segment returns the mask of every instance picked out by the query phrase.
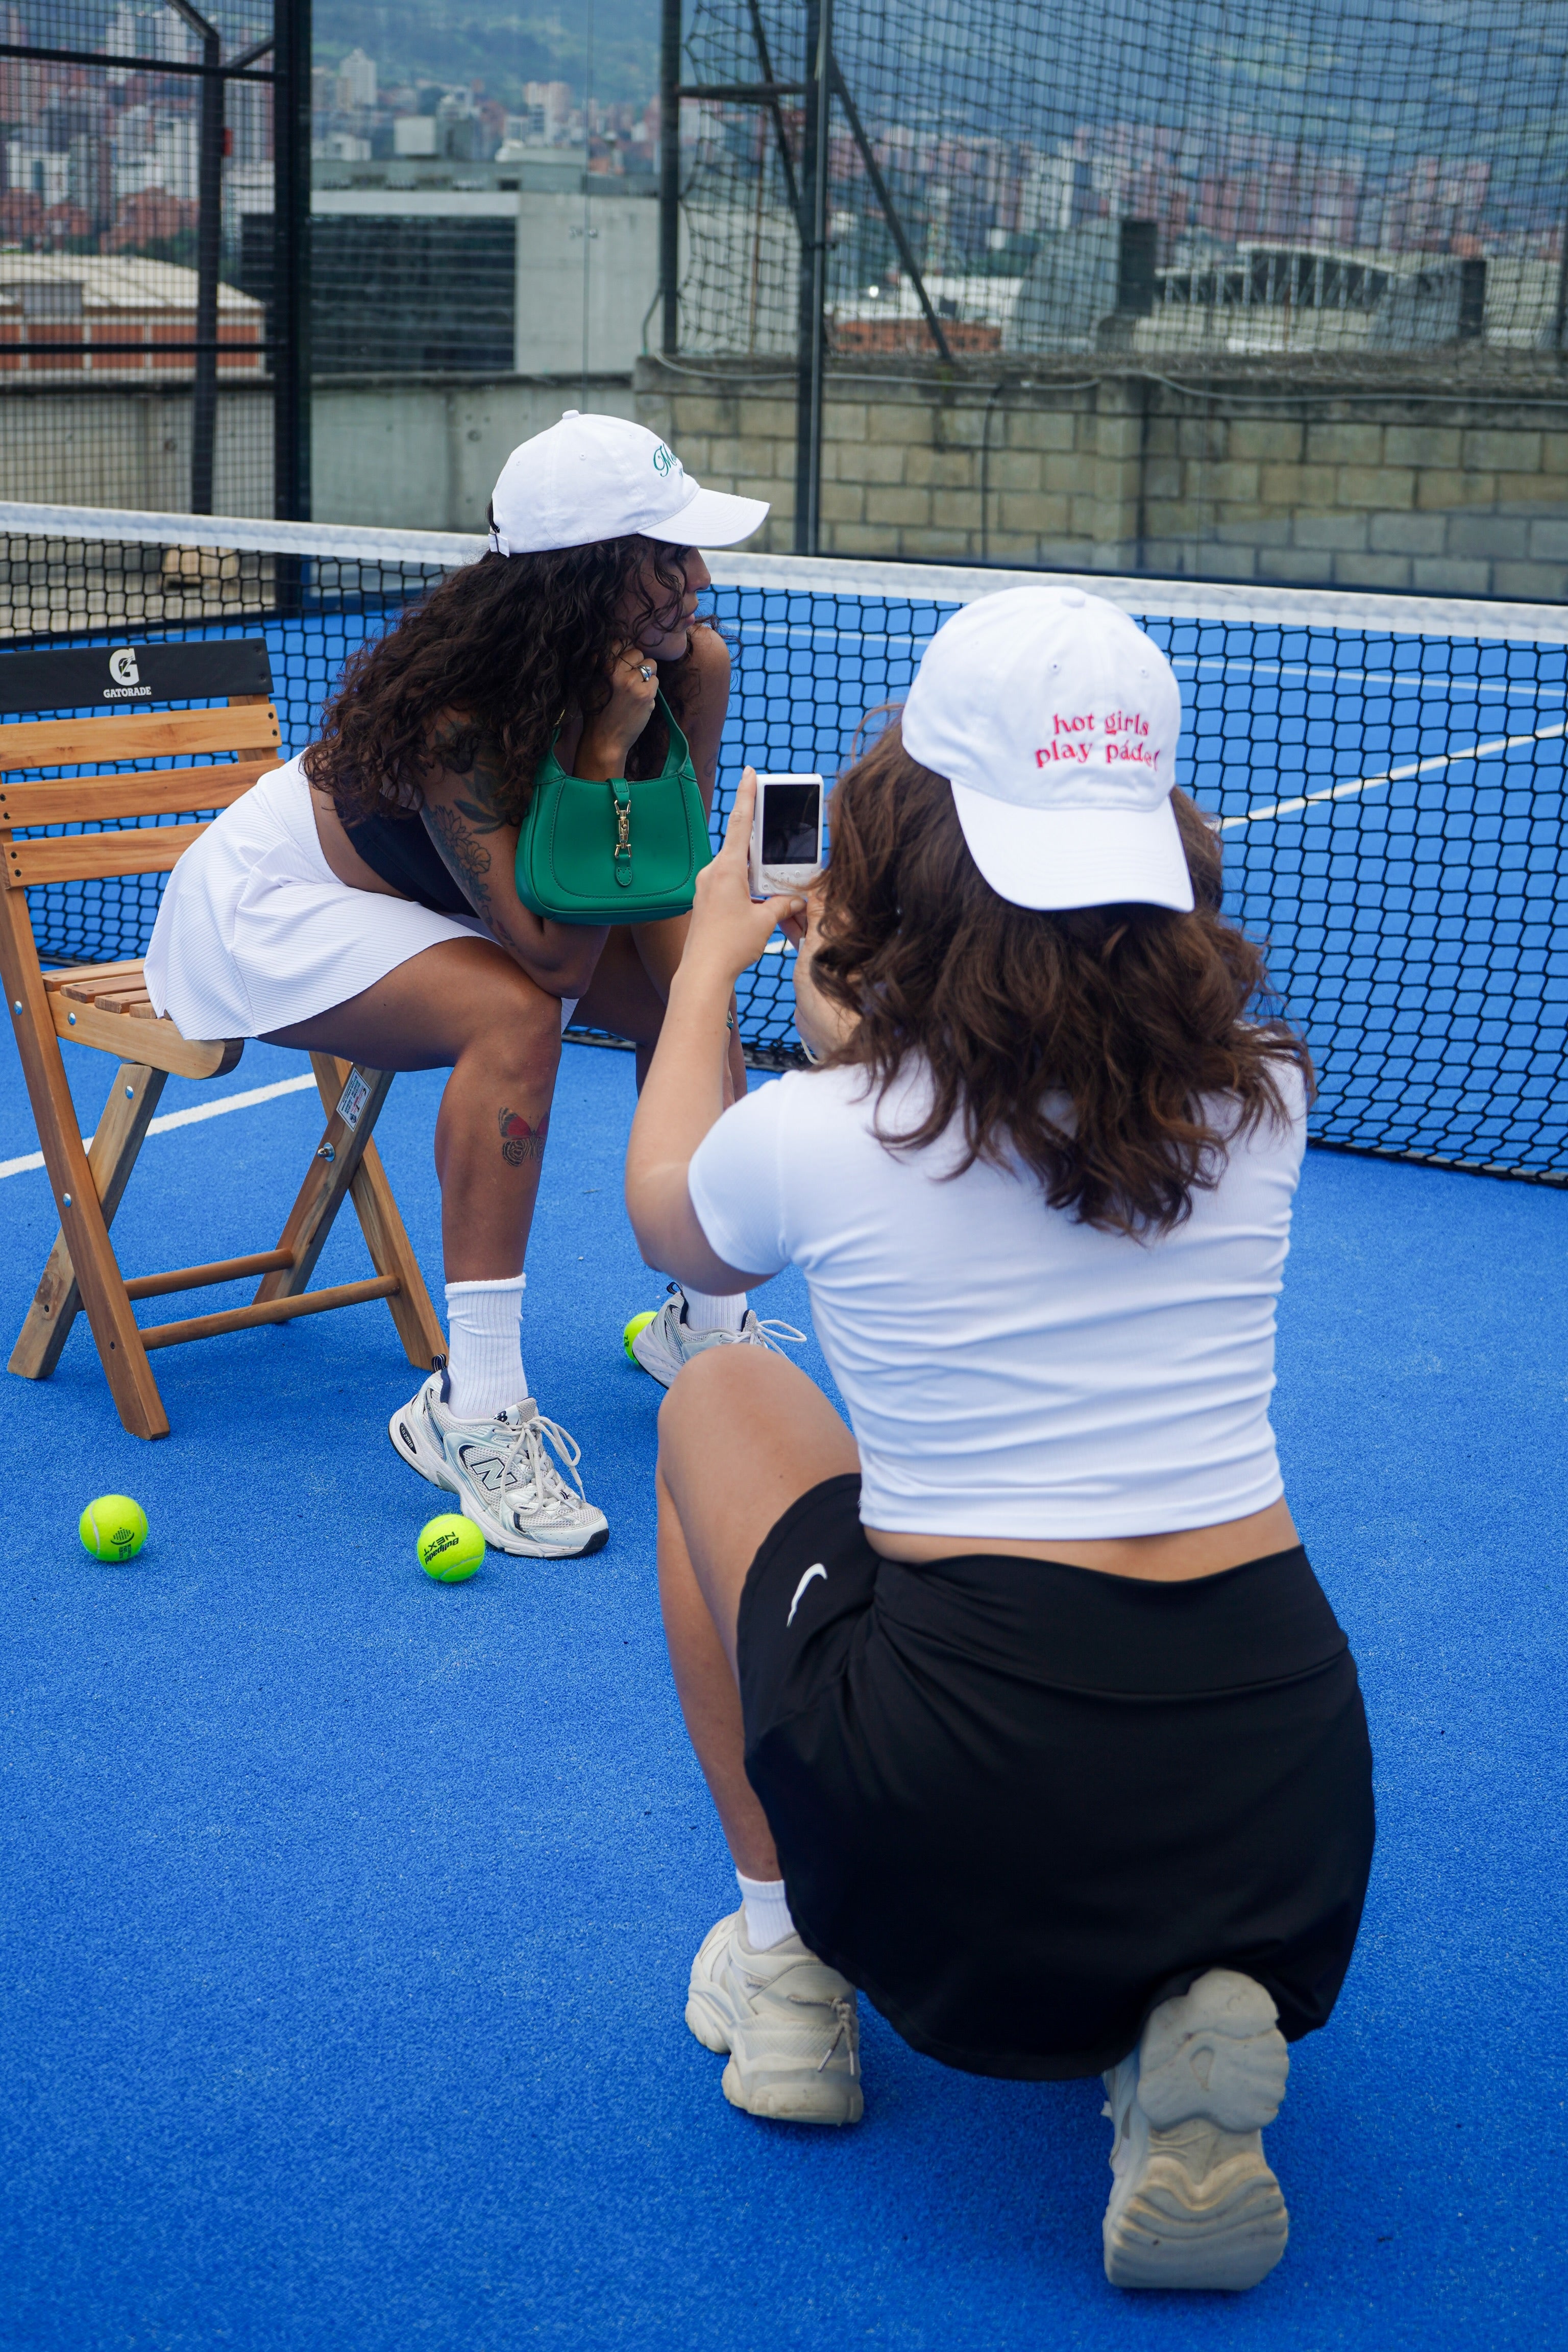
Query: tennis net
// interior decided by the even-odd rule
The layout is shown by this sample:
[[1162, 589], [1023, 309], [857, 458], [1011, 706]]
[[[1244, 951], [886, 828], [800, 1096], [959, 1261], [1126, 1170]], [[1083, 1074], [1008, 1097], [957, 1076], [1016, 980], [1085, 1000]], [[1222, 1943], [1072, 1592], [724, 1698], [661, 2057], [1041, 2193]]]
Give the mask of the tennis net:
[[[1568, 909], [1563, 748], [1568, 733], [1568, 610], [1097, 578], [1079, 583], [1131, 611], [1169, 654], [1183, 688], [1185, 718], [1179, 776], [1223, 830], [1228, 909], [1267, 944], [1279, 1007], [1309, 1037], [1321, 1078], [1311, 1132], [1318, 1144], [1542, 1181], [1568, 1183]], [[0, 644], [9, 648], [234, 635], [266, 638], [287, 754], [309, 743], [323, 700], [348, 655], [484, 542], [435, 534], [0, 505]], [[775, 769], [840, 770], [867, 713], [903, 695], [929, 636], [962, 602], [1037, 575], [738, 554], [713, 557], [713, 605], [734, 652], [734, 687], [721, 761], [718, 819], [728, 810], [742, 760]], [[31, 895], [44, 953], [56, 961], [114, 961], [145, 948], [162, 881], [52, 885]], [[742, 1032], [754, 1060], [794, 1058], [790, 950], [777, 941], [741, 985]]]

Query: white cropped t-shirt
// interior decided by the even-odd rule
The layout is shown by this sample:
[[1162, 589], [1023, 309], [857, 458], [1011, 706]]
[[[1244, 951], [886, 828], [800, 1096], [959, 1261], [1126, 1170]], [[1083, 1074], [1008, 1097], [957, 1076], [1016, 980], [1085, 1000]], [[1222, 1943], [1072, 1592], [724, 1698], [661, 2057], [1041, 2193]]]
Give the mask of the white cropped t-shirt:
[[1305, 1139], [1304, 1090], [1293, 1065], [1278, 1065], [1290, 1118], [1235, 1141], [1216, 1190], [1194, 1193], [1190, 1219], [1165, 1236], [1139, 1241], [1096, 1230], [1046, 1204], [1034, 1180], [983, 1165], [941, 1181], [957, 1156], [946, 1141], [917, 1154], [889, 1152], [875, 1135], [913, 1126], [925, 1074], [906, 1075], [878, 1108], [858, 1070], [797, 1073], [758, 1087], [721, 1117], [689, 1164], [689, 1197], [709, 1245], [733, 1269], [765, 1276], [793, 1263], [805, 1275], [817, 1338], [846, 1402], [862, 1460], [861, 1519], [881, 1530], [1033, 1539], [1124, 1537], [1226, 1523], [1279, 1500], [1283, 1489], [1268, 1407], [1274, 1382], [1275, 1314]]

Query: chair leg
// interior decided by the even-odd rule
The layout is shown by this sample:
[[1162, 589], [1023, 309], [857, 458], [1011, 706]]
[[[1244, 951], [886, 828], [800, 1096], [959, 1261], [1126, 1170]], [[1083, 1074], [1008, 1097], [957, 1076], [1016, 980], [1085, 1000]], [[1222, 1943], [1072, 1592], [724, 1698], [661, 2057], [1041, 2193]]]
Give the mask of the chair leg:
[[[350, 1192], [376, 1273], [396, 1276], [400, 1288], [386, 1302], [411, 1365], [426, 1372], [446, 1360], [447, 1341], [374, 1141], [367, 1139]], [[324, 1108], [330, 1117], [338, 1105], [352, 1067], [331, 1056], [312, 1053], [310, 1057]]]
[[[87, 1161], [97, 1190], [105, 1226], [111, 1224], [167, 1079], [166, 1073], [128, 1062], [119, 1066]], [[81, 1294], [63, 1230], [57, 1236], [7, 1369], [28, 1379], [42, 1380], [51, 1376], [81, 1305]]]
[[329, 1114], [326, 1129], [277, 1247], [292, 1252], [292, 1265], [264, 1276], [253, 1302], [260, 1304], [300, 1294], [308, 1287], [320, 1253], [350, 1192], [394, 1074], [355, 1066], [350, 1076], [360, 1083], [353, 1099], [346, 1087]]
[[39, 1139], [100, 1361], [123, 1424], [131, 1433], [150, 1439], [167, 1435], [169, 1424], [116, 1259], [85, 1152], [40, 971], [23, 887], [0, 889], [0, 969]]

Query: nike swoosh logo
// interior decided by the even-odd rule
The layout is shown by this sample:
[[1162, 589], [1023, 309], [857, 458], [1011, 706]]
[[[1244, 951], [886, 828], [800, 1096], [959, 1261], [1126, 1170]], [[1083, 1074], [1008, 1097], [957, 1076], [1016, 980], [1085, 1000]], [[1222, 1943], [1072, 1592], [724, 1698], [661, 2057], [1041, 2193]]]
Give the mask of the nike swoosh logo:
[[786, 1630], [793, 1624], [797, 1609], [808, 1585], [816, 1579], [820, 1578], [826, 1580], [827, 1573], [824, 1565], [817, 1563], [809, 1568], [803, 1576], [795, 1591], [786, 1622]]

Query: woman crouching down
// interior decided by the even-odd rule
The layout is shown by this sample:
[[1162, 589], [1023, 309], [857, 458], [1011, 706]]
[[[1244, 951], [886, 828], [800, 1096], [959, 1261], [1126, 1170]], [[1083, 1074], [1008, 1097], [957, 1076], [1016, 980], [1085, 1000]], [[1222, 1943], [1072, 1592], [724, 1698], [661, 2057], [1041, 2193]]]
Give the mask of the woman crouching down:
[[[449, 1360], [390, 1422], [392, 1443], [413, 1469], [458, 1497], [491, 1545], [518, 1555], [572, 1556], [604, 1545], [607, 1523], [583, 1493], [574, 1443], [532, 1401], [520, 1353], [523, 1268], [565, 1023], [572, 1015], [652, 1047], [688, 919], [597, 928], [542, 919], [519, 898], [515, 876], [521, 821], [550, 761], [582, 779], [691, 778], [710, 807], [730, 679], [727, 648], [695, 609], [709, 575], [694, 543], [730, 544], [758, 527], [766, 505], [700, 488], [657, 436], [624, 419], [572, 413], [513, 453], [495, 487], [490, 551], [447, 579], [353, 660], [327, 708], [322, 740], [241, 796], [178, 863], [163, 902], [145, 965], [150, 995], [188, 1037], [258, 1036], [397, 1071], [450, 1067], [436, 1129], [449, 1328]], [[768, 1345], [743, 1303], [688, 1293], [662, 1310], [656, 1374], [668, 1380], [689, 1353], [734, 1341]]]
[[[855, 1987], [921, 2053], [974, 2073], [1036, 2080], [1105, 2074], [1114, 2130], [1105, 2268], [1121, 2286], [1246, 2288], [1283, 2253], [1287, 2212], [1259, 2140], [1286, 2088], [1288, 2043], [1326, 2022], [1356, 1938], [1373, 1840], [1370, 1750], [1353, 1662], [1286, 1507], [1269, 1419], [1275, 1310], [1302, 1150], [1309, 1063], [1296, 1038], [1249, 1013], [1265, 978], [1258, 951], [1223, 919], [1217, 840], [1171, 780], [1181, 705], [1169, 664], [1131, 621], [1094, 597], [1032, 587], [980, 599], [933, 638], [902, 713], [838, 785], [831, 868], [811, 900], [751, 904], [745, 880], [748, 783], [723, 854], [707, 874], [631, 1140], [627, 1200], [646, 1258], [718, 1293], [799, 1265], [854, 1433], [801, 1371], [759, 1350], [687, 1365], [661, 1409], [658, 1488], [663, 1610], [682, 1708], [737, 1867], [743, 1903], [698, 1952], [686, 2015], [737, 2106], [773, 2117], [848, 2124], [862, 2114]], [[779, 918], [798, 935], [797, 1025], [822, 1063], [723, 1108], [724, 1017], [731, 984]]]

